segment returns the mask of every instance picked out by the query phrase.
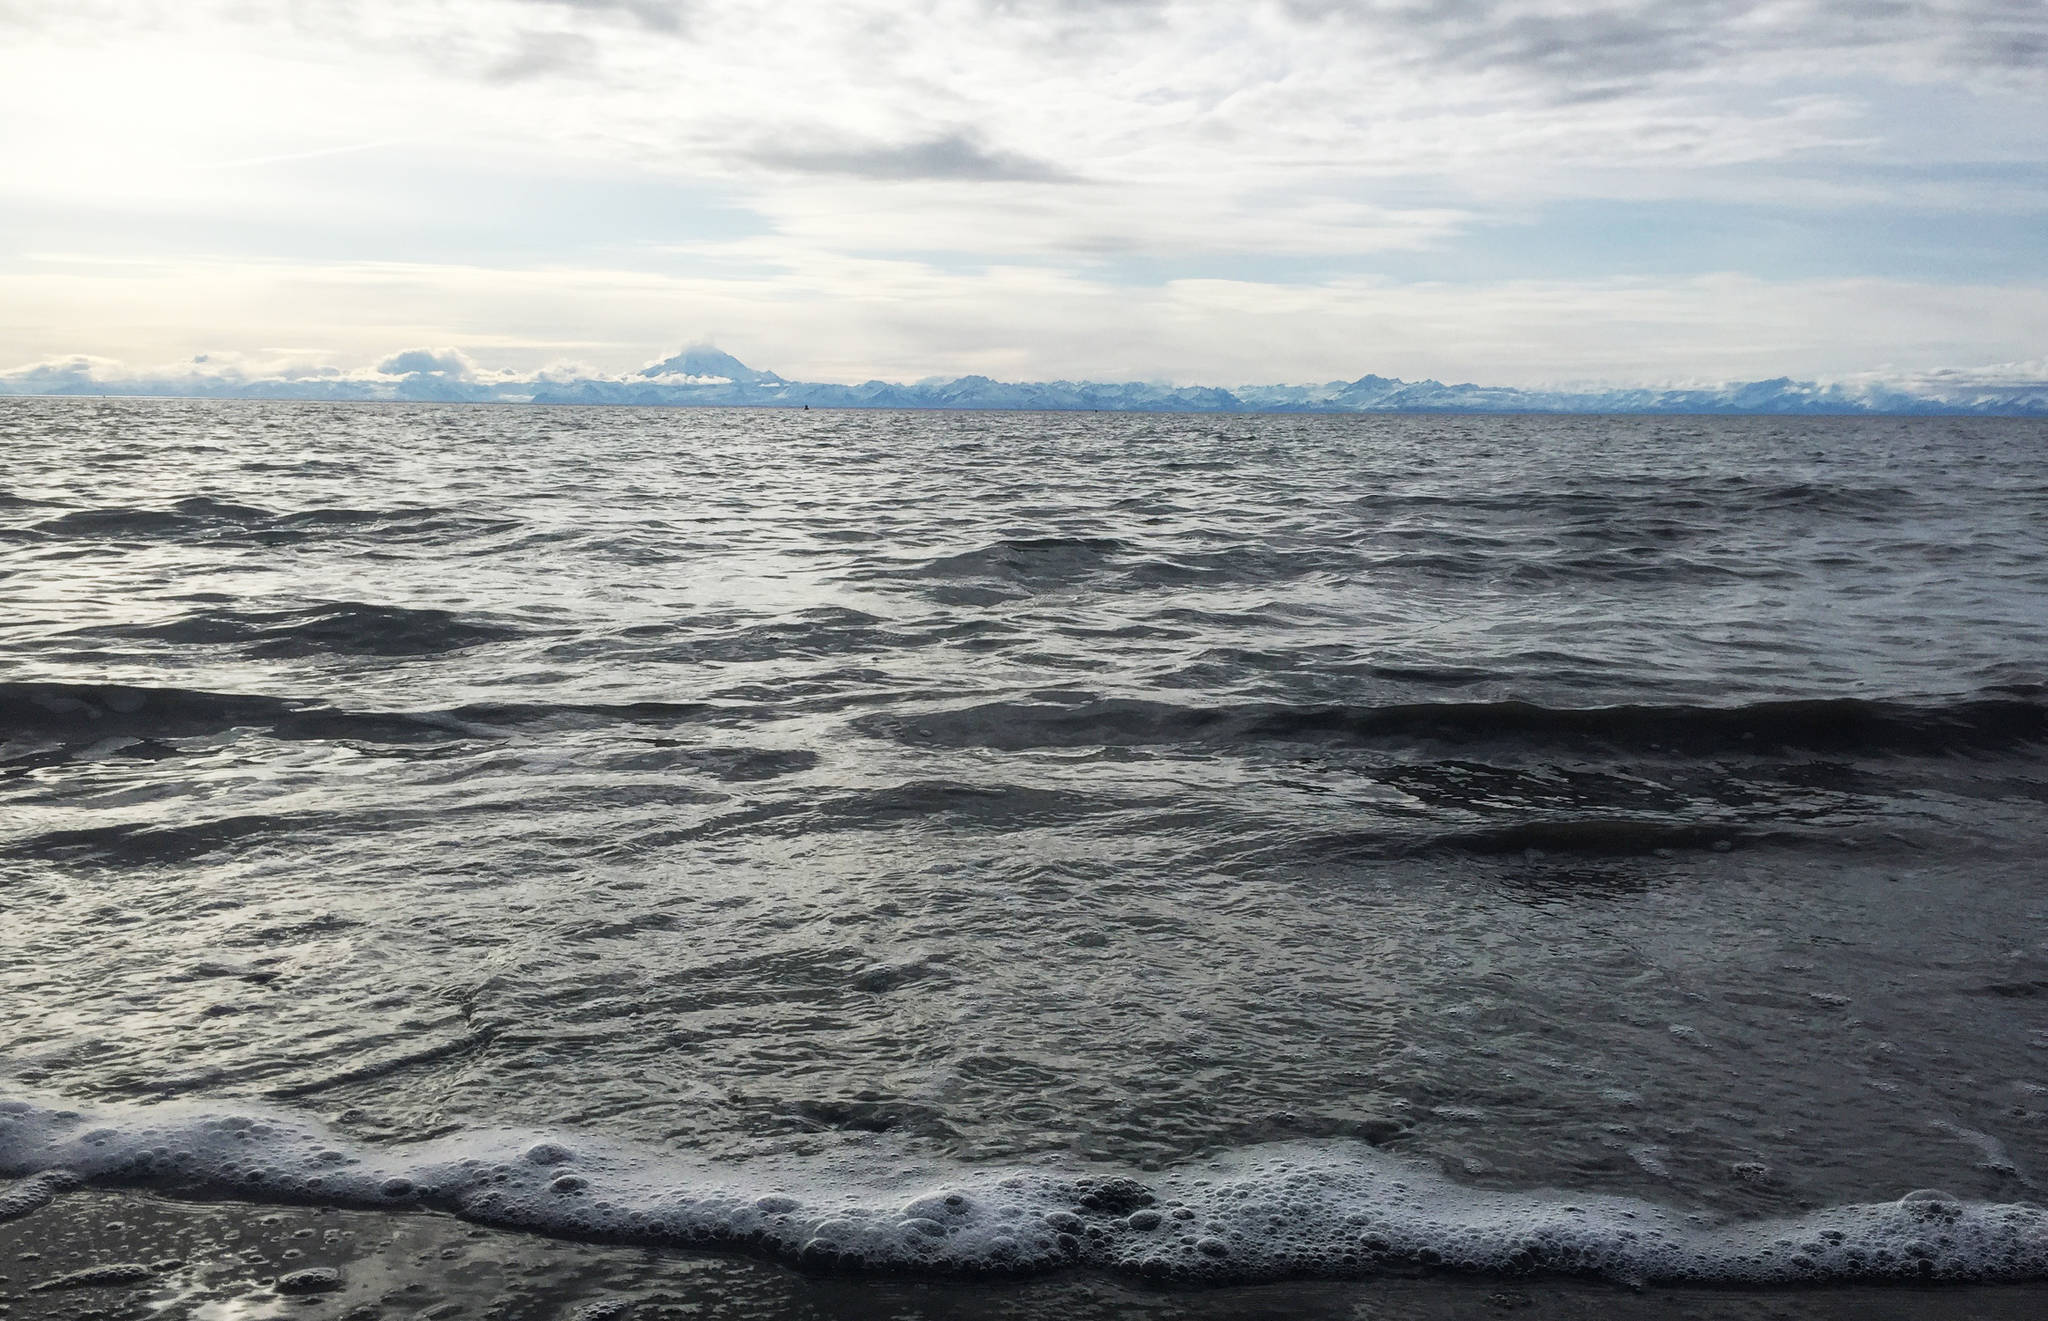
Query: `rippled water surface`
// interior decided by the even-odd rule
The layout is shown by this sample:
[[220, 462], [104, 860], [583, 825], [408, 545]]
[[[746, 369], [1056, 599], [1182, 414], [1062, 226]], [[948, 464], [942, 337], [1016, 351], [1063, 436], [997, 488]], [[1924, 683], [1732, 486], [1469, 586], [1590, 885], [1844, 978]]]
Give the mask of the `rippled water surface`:
[[1140, 1178], [1279, 1150], [1401, 1162], [1467, 1189], [1612, 1195], [1735, 1221], [1894, 1198], [1921, 1187], [2003, 1207], [2039, 1199], [2048, 1170], [2048, 703], [2048, 428], [2033, 422], [1882, 420], [947, 415], [4, 400], [0, 427], [0, 1095], [145, 1119], [184, 1104], [321, 1119], [355, 1153], [509, 1127], [625, 1144], [648, 1161], [763, 1158], [978, 1171], [1058, 1165]]

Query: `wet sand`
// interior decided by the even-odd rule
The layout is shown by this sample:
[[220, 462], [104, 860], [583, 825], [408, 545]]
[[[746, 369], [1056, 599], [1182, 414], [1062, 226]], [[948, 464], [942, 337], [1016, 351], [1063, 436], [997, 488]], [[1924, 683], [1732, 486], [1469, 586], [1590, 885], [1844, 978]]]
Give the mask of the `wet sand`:
[[0, 1226], [0, 1315], [11, 1321], [251, 1321], [298, 1317], [308, 1321], [453, 1321], [670, 1321], [675, 1318], [759, 1318], [763, 1321], [913, 1321], [966, 1318], [1036, 1321], [1145, 1318], [1437, 1321], [1450, 1318], [1752, 1318], [1756, 1321], [1864, 1321], [1869, 1318], [1930, 1318], [1934, 1321], [2030, 1321], [2048, 1311], [2048, 1286], [1840, 1287], [1779, 1291], [1641, 1290], [1581, 1280], [1428, 1277], [1196, 1290], [1143, 1287], [1086, 1276], [973, 1281], [814, 1275], [744, 1258], [556, 1240], [476, 1226], [439, 1214], [394, 1215], [312, 1207], [263, 1207], [91, 1190], [71, 1193]]

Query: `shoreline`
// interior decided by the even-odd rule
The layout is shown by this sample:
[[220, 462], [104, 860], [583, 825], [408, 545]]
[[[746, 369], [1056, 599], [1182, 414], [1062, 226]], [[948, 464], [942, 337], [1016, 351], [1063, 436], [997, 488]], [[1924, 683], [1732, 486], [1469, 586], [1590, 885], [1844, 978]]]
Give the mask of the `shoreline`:
[[577, 1241], [480, 1226], [437, 1212], [388, 1212], [173, 1199], [150, 1193], [83, 1189], [0, 1224], [0, 1318], [61, 1321], [257, 1321], [287, 1317], [360, 1321], [420, 1317], [501, 1321], [618, 1321], [697, 1317], [871, 1321], [899, 1318], [1091, 1321], [1096, 1318], [1167, 1318], [1428, 1321], [1494, 1316], [1542, 1320], [1571, 1317], [1844, 1321], [1889, 1317], [1955, 1321], [2023, 1321], [2048, 1306], [2048, 1285], [1828, 1285], [1773, 1289], [1633, 1288], [1601, 1281], [1551, 1277], [1392, 1276], [1357, 1282], [1279, 1283], [1221, 1287], [1157, 1287], [1080, 1273], [1022, 1279], [979, 1280], [809, 1273], [746, 1256]]

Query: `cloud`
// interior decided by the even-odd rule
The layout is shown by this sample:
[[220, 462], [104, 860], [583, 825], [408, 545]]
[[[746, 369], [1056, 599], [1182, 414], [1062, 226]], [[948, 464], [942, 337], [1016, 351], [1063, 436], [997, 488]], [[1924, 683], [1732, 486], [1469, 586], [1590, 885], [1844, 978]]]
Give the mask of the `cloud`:
[[431, 349], [422, 348], [402, 351], [379, 362], [375, 370], [384, 375], [434, 374], [457, 380], [471, 380], [477, 375], [476, 365], [467, 355], [456, 349]]
[[116, 378], [125, 373], [124, 365], [114, 359], [80, 354], [57, 359], [30, 363], [0, 374], [0, 378], [20, 393], [63, 393], [90, 386], [99, 381]]
[[2025, 0], [1984, 0], [1978, 5], [1958, 5], [1948, 39], [1959, 60], [1968, 67], [2013, 74], [2039, 82], [2048, 68], [2048, 7]]
[[1484, 70], [1533, 79], [1564, 95], [1589, 85], [1641, 87], [1669, 77], [1714, 71], [1743, 80], [1793, 67], [1812, 73], [1815, 57], [1847, 57], [1835, 72], [1898, 66], [1895, 58], [1906, 55], [1907, 65], [1956, 71], [2022, 69], [2048, 36], [2048, 9], [2027, 0], [1862, 0], [1850, 7], [1833, 0], [1284, 0], [1289, 13], [1324, 30], [1389, 44], [1434, 67]]
[[2028, 361], [1991, 363], [1968, 367], [1945, 367], [1914, 371], [1878, 370], [1855, 375], [1854, 380], [1904, 388], [1937, 396], [1956, 396], [1983, 389], [2048, 391], [2048, 355]]
[[747, 153], [747, 159], [774, 169], [875, 180], [940, 180], [960, 182], [1072, 182], [1076, 177], [1048, 162], [1019, 153], [986, 147], [969, 131], [959, 130], [901, 143], [835, 143], [818, 139], [801, 145], [764, 144]]
[[592, 38], [572, 32], [527, 30], [518, 33], [515, 48], [489, 67], [485, 76], [491, 82], [508, 83], [553, 75], [578, 75], [593, 67], [598, 49]]
[[[646, 0], [426, 0], [270, 7], [197, 0], [153, 13], [169, 56], [179, 39], [209, 54], [211, 84], [232, 84], [240, 70], [288, 61], [305, 94], [265, 100], [265, 117], [300, 116], [325, 103], [375, 114], [389, 102], [394, 133], [430, 122], [443, 137], [551, 150], [655, 168], [771, 169], [878, 182], [909, 178], [1051, 182], [1286, 168], [1297, 174], [1428, 171], [1467, 187], [1491, 168], [1524, 174], [1598, 158], [1617, 164], [1726, 158], [1731, 139], [1750, 157], [1794, 155], [1814, 144], [1795, 129], [1775, 145], [1757, 129], [1771, 100], [1841, 92], [1846, 83], [1985, 79], [1984, 85], [2047, 88], [2048, 5], [2004, 0], [1612, 0], [1170, 0], [1142, 3], [850, 0], [834, 5], [687, 6]], [[65, 26], [80, 45], [118, 45], [121, 23]], [[66, 74], [74, 87], [131, 76], [96, 58]], [[413, 66], [401, 75], [375, 66], [396, 60]], [[357, 124], [353, 141], [379, 135]]]
[[523, 3], [574, 13], [623, 18], [647, 30], [665, 33], [681, 33], [696, 5], [685, 0], [522, 0]]

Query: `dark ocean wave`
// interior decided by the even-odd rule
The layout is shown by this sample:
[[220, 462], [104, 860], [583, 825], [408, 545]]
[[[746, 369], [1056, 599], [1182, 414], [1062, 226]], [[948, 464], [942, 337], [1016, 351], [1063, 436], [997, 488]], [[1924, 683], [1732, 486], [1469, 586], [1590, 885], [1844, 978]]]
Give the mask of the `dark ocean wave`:
[[1838, 515], [1892, 515], [1917, 500], [1919, 493], [1908, 487], [1882, 483], [1789, 482], [1773, 478], [1731, 474], [1705, 475], [1659, 475], [1654, 481], [1632, 487], [1625, 484], [1546, 490], [1478, 491], [1472, 489], [1375, 492], [1357, 497], [1353, 507], [1372, 512], [1419, 511], [1435, 517], [1455, 516], [1460, 510], [1485, 515], [1535, 515], [1550, 521], [1644, 512], [1681, 513], [1693, 524], [1718, 511], [1748, 516], [1756, 512], [1808, 512]]
[[78, 636], [140, 639], [187, 646], [206, 645], [234, 646], [249, 657], [263, 659], [329, 654], [389, 656], [436, 655], [493, 642], [512, 640], [528, 635], [524, 629], [455, 614], [447, 610], [337, 601], [284, 610], [256, 611], [219, 608], [194, 612], [165, 622], [88, 630]]
[[[0, 749], [10, 742], [81, 745], [117, 738], [152, 740], [204, 737], [247, 728], [287, 741], [352, 741], [393, 744], [445, 741], [487, 733], [469, 728], [453, 714], [352, 712], [279, 697], [121, 685], [34, 683], [0, 683]], [[31, 753], [27, 765], [43, 760]]]
[[1469, 552], [1430, 550], [1376, 556], [1347, 566], [1376, 580], [1421, 578], [1460, 582], [1484, 582], [1537, 587], [1570, 584], [1708, 584], [1751, 581], [1780, 581], [1798, 578], [1795, 568], [1727, 557], [1681, 556], [1660, 548], [1622, 546], [1585, 554], [1557, 554], [1548, 546], [1514, 552]]
[[502, 702], [465, 704], [435, 715], [416, 717], [440, 728], [470, 726], [503, 727], [618, 723], [636, 725], [665, 725], [694, 722], [717, 715], [727, 709], [711, 702], [674, 702], [649, 700], [617, 703], [570, 702], [556, 703], [530, 703]]
[[902, 580], [924, 583], [937, 601], [956, 605], [988, 604], [1009, 596], [1062, 587], [1092, 578], [1113, 568], [1129, 549], [1124, 541], [1110, 537], [1048, 536], [1032, 538], [1002, 539], [975, 549], [918, 560], [888, 562], [854, 570], [847, 578], [855, 582], [884, 582]]
[[1252, 705], [1201, 707], [1131, 699], [1095, 699], [1072, 704], [990, 703], [907, 716], [880, 713], [857, 721], [867, 732], [923, 744], [1004, 748], [1327, 741], [1360, 743], [1418, 741], [1447, 744], [1513, 744], [1533, 748], [1575, 746], [1679, 754], [1770, 754], [1789, 751], [1881, 756], [1993, 751], [2037, 744], [2048, 738], [2048, 706], [2031, 696], [1991, 696], [1942, 702], [1851, 698], [1763, 702], [1736, 706], [1638, 705], [1568, 708], [1519, 701], [1293, 706]]
[[[1213, 750], [1275, 742], [1486, 744], [1695, 755], [1813, 753], [1872, 756], [1932, 756], [2017, 749], [2048, 742], [2048, 705], [2030, 690], [1942, 702], [1851, 698], [1762, 702], [1736, 706], [1630, 705], [1572, 708], [1518, 701], [1401, 703], [1376, 706], [1239, 704], [1204, 707], [1148, 700], [1097, 698], [1068, 703], [994, 702], [908, 714], [886, 712], [857, 716], [849, 723], [862, 734], [926, 746], [1007, 749], [1196, 744]], [[84, 738], [189, 736], [251, 726], [294, 738], [381, 738], [460, 737], [494, 729], [547, 724], [666, 724], [713, 719], [737, 709], [709, 701], [492, 702], [413, 712], [355, 711], [275, 697], [148, 686], [0, 682], [0, 737]]]
[[[1209, 545], [1199, 538], [1152, 540], [1093, 538], [1004, 540], [971, 550], [919, 560], [886, 561], [851, 569], [844, 578], [852, 583], [905, 584], [943, 605], [986, 604], [1090, 584], [1164, 592], [1289, 584], [1320, 579], [1382, 583], [1415, 580], [1525, 584], [1727, 583], [1793, 581], [1811, 566], [1762, 559], [1738, 539], [1708, 543], [1709, 530], [1655, 518], [1585, 517], [1511, 535], [1465, 536], [1439, 526], [1383, 527], [1318, 545], [1282, 545], [1263, 539]], [[1679, 553], [1681, 542], [1699, 543], [1691, 553]]]
[[429, 506], [384, 508], [320, 507], [281, 513], [257, 506], [194, 495], [165, 506], [114, 506], [74, 510], [32, 523], [25, 530], [45, 539], [99, 541], [243, 541], [253, 545], [282, 546], [337, 537], [373, 537], [385, 541], [430, 542], [459, 541], [468, 536], [518, 528], [518, 521], [455, 508]]
[[849, 609], [816, 609], [782, 620], [759, 622], [682, 620], [671, 623], [638, 625], [614, 637], [580, 637], [549, 647], [549, 657], [570, 661], [615, 654], [621, 643], [664, 661], [681, 664], [746, 664], [792, 657], [861, 656], [935, 646], [1002, 646], [1020, 631], [1001, 622], [936, 615], [912, 621], [892, 621]]
[[195, 496], [163, 508], [117, 506], [77, 510], [35, 523], [33, 530], [55, 538], [104, 539], [145, 539], [207, 533], [224, 529], [257, 527], [273, 522], [277, 516], [261, 508]]
[[[361, 841], [382, 833], [429, 830], [456, 820], [500, 819], [534, 811], [604, 810], [618, 820], [644, 823], [589, 846], [594, 857], [629, 857], [686, 842], [759, 838], [814, 840], [835, 834], [903, 831], [988, 836], [1048, 829], [1107, 834], [1133, 822], [1164, 830], [1200, 819], [1236, 821], [1232, 842], [1209, 854], [1220, 866], [1351, 863], [1437, 857], [1635, 859], [1712, 851], [1844, 847], [1840, 834], [1761, 811], [1744, 820], [1625, 816], [1548, 816], [1544, 804], [1493, 801], [1491, 814], [1512, 819], [1496, 825], [1456, 828], [1380, 804], [1360, 803], [1354, 813], [1374, 826], [1303, 834], [1284, 820], [1215, 808], [1200, 813], [1171, 801], [1004, 783], [913, 782], [870, 790], [833, 791], [718, 811], [695, 825], [677, 825], [672, 814], [684, 807], [721, 808], [730, 796], [679, 779], [593, 790], [572, 787], [512, 800], [480, 799], [453, 806], [346, 812], [253, 813], [179, 824], [121, 822], [49, 831], [11, 840], [6, 847], [18, 857], [125, 867], [177, 866], [263, 848], [300, 849], [316, 838]], [[714, 756], [668, 768], [727, 785], [774, 779], [802, 768], [802, 762], [757, 768], [741, 762], [737, 773], [723, 772]]]
[[1561, 708], [1516, 701], [1286, 709], [1254, 718], [1248, 729], [1253, 737], [1422, 738], [1458, 742], [1508, 740], [1532, 743], [1594, 743], [1630, 749], [1703, 753], [1798, 751], [1874, 755], [1918, 755], [1995, 750], [2037, 743], [2048, 737], [2048, 707], [2037, 701], [2009, 697], [1930, 702], [1851, 698], [1762, 702], [1736, 706], [1649, 705]]
[[[1763, 842], [1765, 835], [1740, 826], [1717, 822], [1677, 822], [1631, 818], [1599, 817], [1525, 821], [1486, 829], [1448, 833], [1440, 838], [1442, 844], [1478, 854], [1539, 852], [1591, 856], [1640, 856], [1664, 850], [1730, 849], [1740, 842]], [[1783, 844], [1794, 838], [1786, 832], [1772, 832], [1770, 842]]]
[[57, 859], [88, 857], [100, 862], [131, 866], [181, 863], [233, 848], [243, 841], [258, 838], [289, 839], [312, 829], [322, 817], [315, 815], [250, 814], [188, 825], [149, 825], [121, 824], [54, 831], [11, 843], [9, 848], [20, 856]]
[[1117, 538], [1102, 536], [1045, 536], [1030, 538], [1007, 538], [996, 543], [996, 549], [1005, 553], [1024, 556], [1057, 554], [1090, 556], [1111, 554], [1128, 548], [1125, 543]]
[[1257, 545], [1240, 545], [1200, 551], [1175, 551], [1147, 557], [1131, 566], [1126, 580], [1133, 585], [1148, 587], [1205, 587], [1256, 586], [1292, 582], [1322, 575], [1353, 575], [1369, 568], [1371, 563], [1349, 548], [1281, 549]]
[[724, 709], [710, 703], [645, 701], [616, 703], [472, 703], [437, 711], [405, 712], [355, 711], [280, 697], [139, 686], [27, 682], [0, 684], [0, 743], [17, 739], [77, 743], [116, 737], [147, 738], [196, 737], [247, 728], [290, 740], [348, 740], [401, 743], [496, 736], [508, 728], [592, 724], [663, 725], [696, 721]]
[[[1355, 864], [1436, 858], [1511, 860], [1515, 866], [1606, 861], [1623, 867], [1677, 856], [1740, 851], [1842, 848], [1845, 840], [1823, 829], [1773, 821], [1767, 817], [1744, 822], [1611, 816], [1545, 817], [1536, 809], [1495, 804], [1495, 814], [1518, 818], [1499, 825], [1447, 830], [1418, 819], [1389, 817], [1380, 826], [1281, 837], [1250, 843], [1224, 864], [1238, 868], [1288, 864]], [[1511, 869], [1489, 872], [1495, 879], [1515, 884], [1517, 873]]]
[[117, 736], [185, 737], [216, 733], [242, 726], [271, 727], [297, 714], [299, 705], [277, 697], [220, 693], [171, 687], [45, 682], [0, 682], [0, 739], [49, 738], [71, 741]]

